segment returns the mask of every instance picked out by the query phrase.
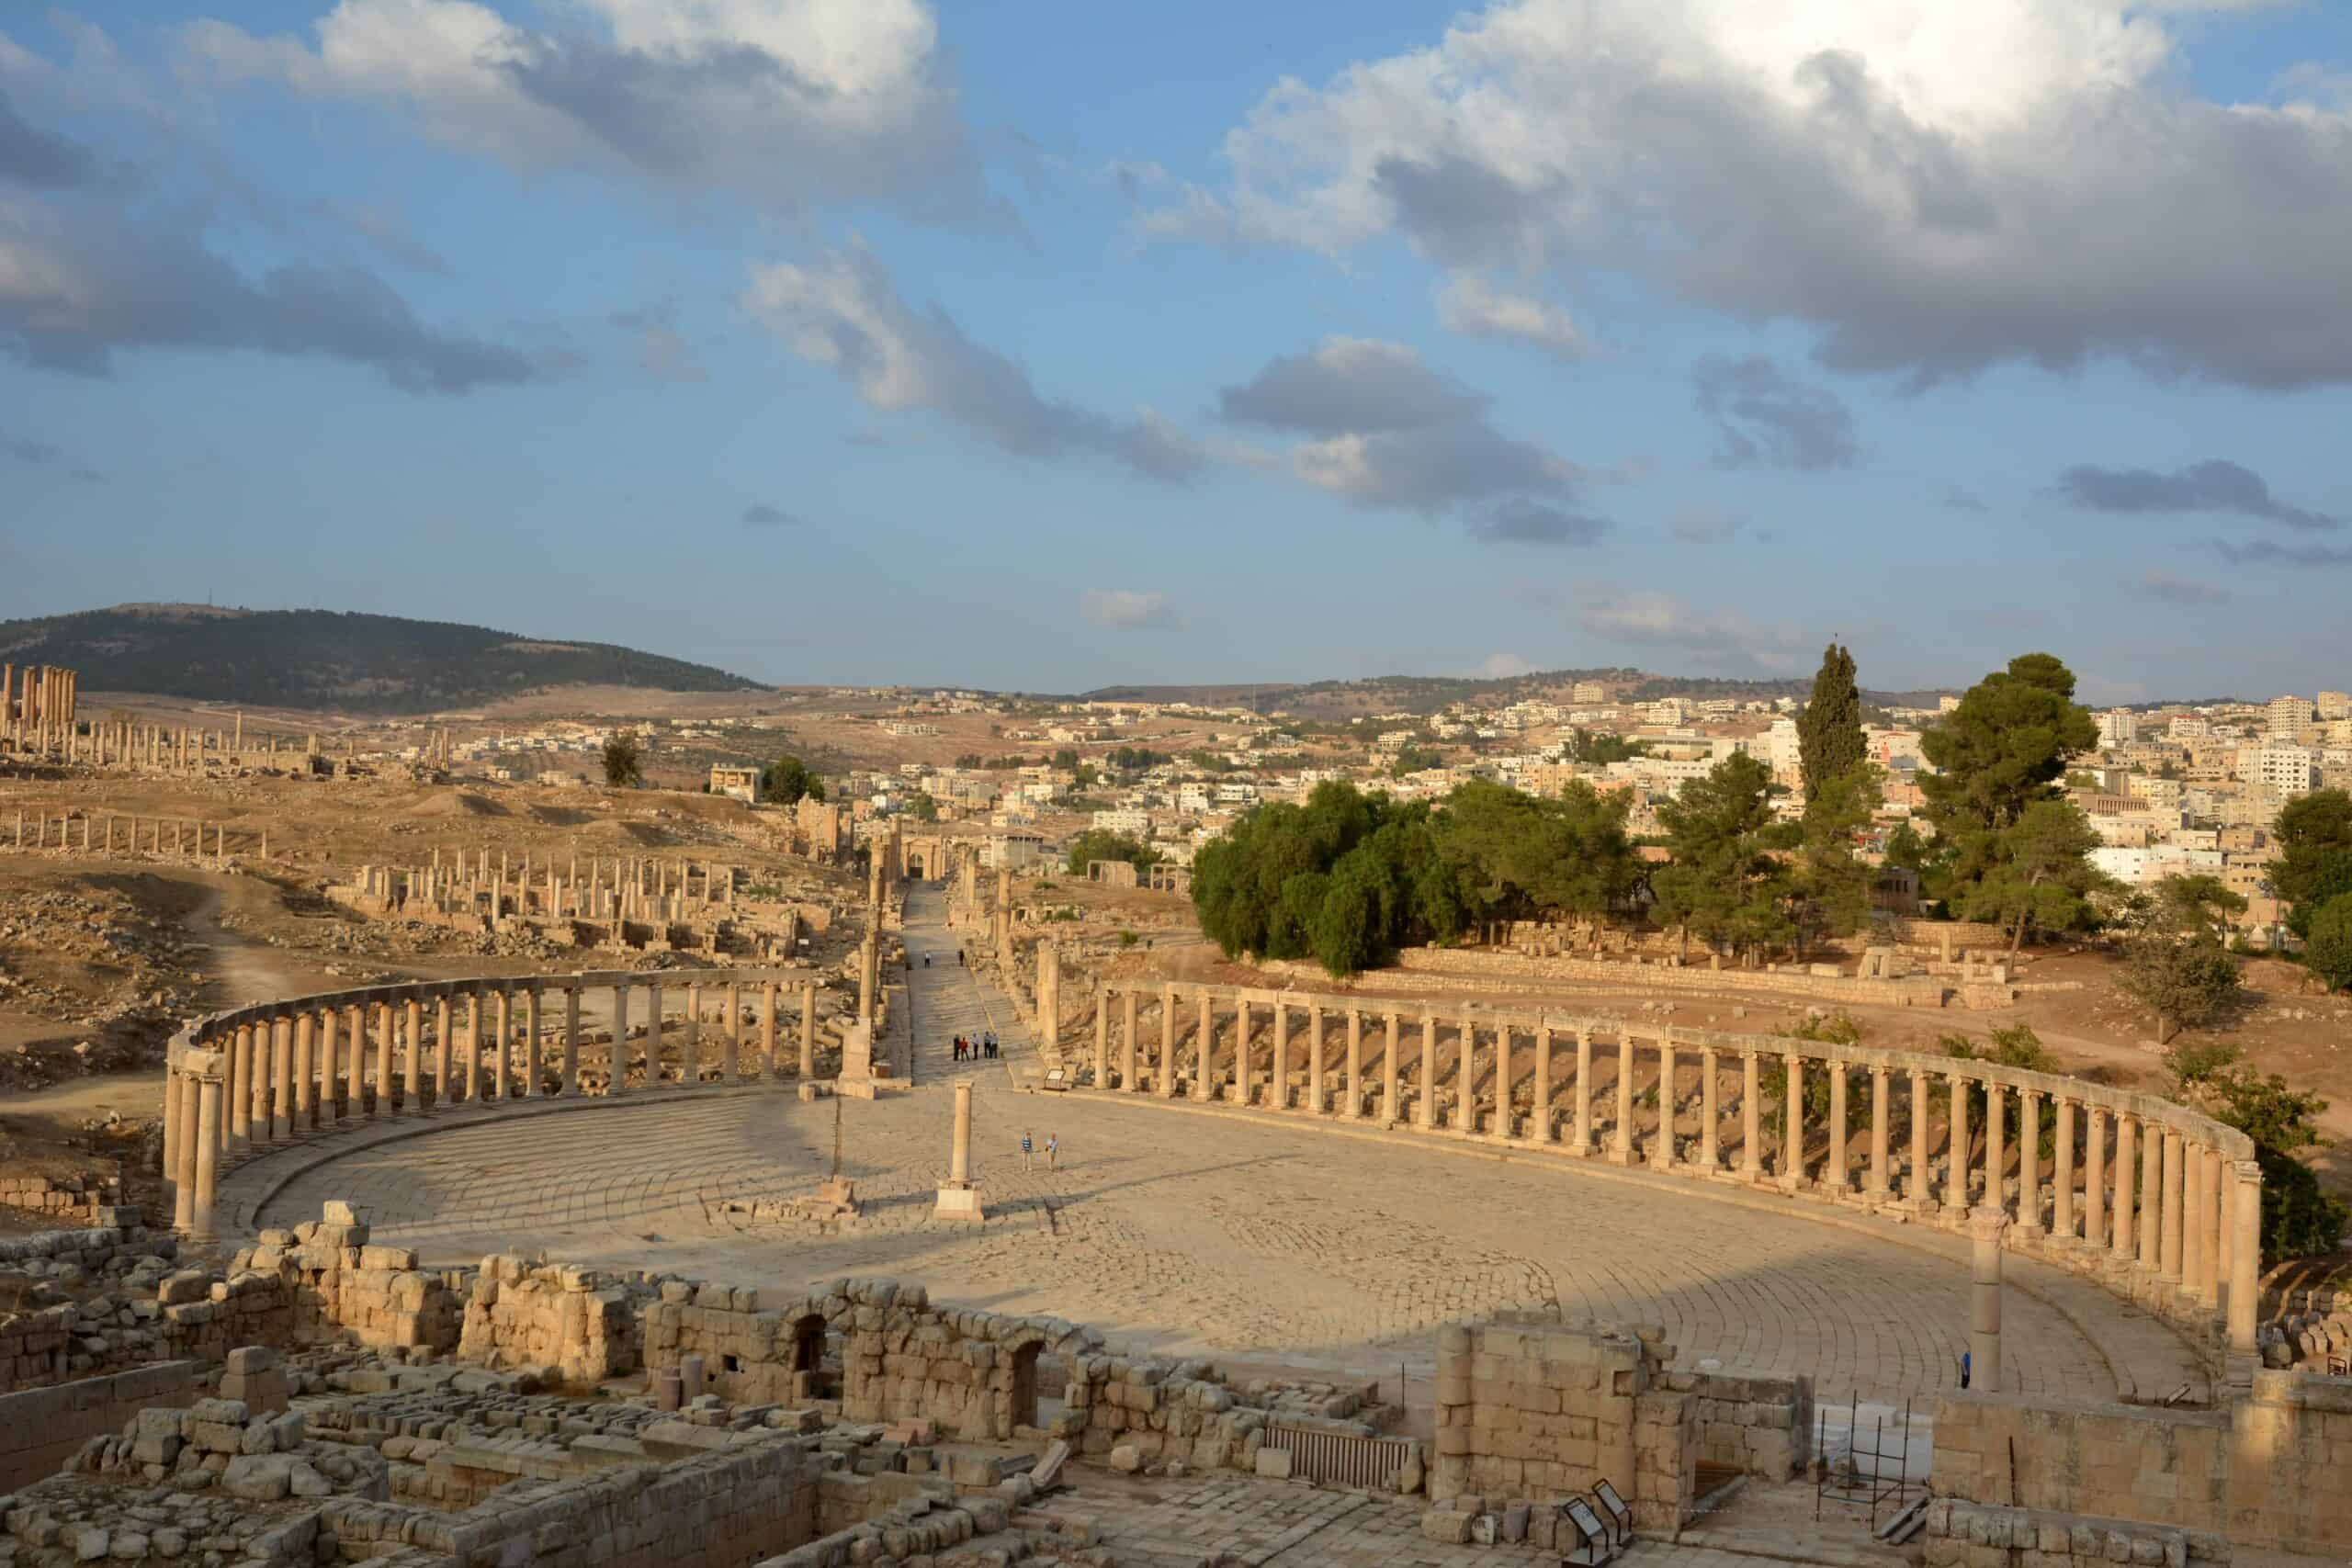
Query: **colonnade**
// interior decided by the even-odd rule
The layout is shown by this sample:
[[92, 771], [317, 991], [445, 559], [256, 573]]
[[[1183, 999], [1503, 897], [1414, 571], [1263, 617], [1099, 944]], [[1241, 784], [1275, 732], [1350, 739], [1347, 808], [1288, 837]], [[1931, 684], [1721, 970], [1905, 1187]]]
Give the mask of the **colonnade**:
[[[640, 1066], [645, 1089], [663, 1087], [665, 1045], [677, 1046], [677, 1086], [815, 1077], [816, 981], [806, 970], [627, 971], [408, 983], [259, 1004], [198, 1020], [171, 1042], [165, 1085], [164, 1171], [176, 1225], [202, 1239], [216, 1234], [219, 1174], [234, 1159], [321, 1129], [429, 1114], [438, 1107], [536, 1099], [628, 1095], [630, 1069]], [[586, 994], [610, 992], [612, 1024], [602, 1084], [583, 1080], [582, 1013]], [[800, 991], [797, 1063], [784, 1060], [779, 1032], [779, 1003], [794, 986]], [[640, 999], [644, 1029], [641, 1058], [629, 1035]], [[673, 1023], [664, 997], [684, 992], [684, 1018]], [[705, 1031], [712, 998], [724, 1001], [711, 1037]], [[746, 1025], [747, 999], [755, 1003], [754, 1033]]]
[[[28, 817], [20, 807], [15, 817], [14, 848], [20, 849], [54, 849], [99, 853], [126, 852], [186, 853], [198, 858], [226, 858], [231, 837], [223, 824], [189, 819], [70, 812], [52, 815], [43, 810]], [[241, 851], [268, 857], [266, 829], [251, 834], [240, 829], [235, 838]]]
[[[1973, 1207], [2012, 1216], [2007, 1238], [2178, 1316], [2223, 1325], [2233, 1349], [2254, 1349], [2262, 1176], [2246, 1135], [2165, 1100], [1980, 1061], [1586, 1017], [1163, 982], [1145, 987], [1109, 982], [1093, 992], [1091, 1082], [1097, 1089], [1475, 1138], [1965, 1224]], [[1041, 970], [1041, 1016], [1060, 1048], [1060, 975]], [[1940, 1182], [1931, 1157], [1933, 1124], [1941, 1118], [1944, 1158]], [[1906, 1122], [1907, 1157], [1897, 1159], [1896, 1116]], [[1826, 1085], [1826, 1107], [1807, 1105], [1815, 1083]], [[1736, 1096], [1737, 1121], [1727, 1126], [1724, 1094]]]
[[77, 726], [78, 672], [62, 667], [26, 665], [20, 668], [13, 662], [0, 663], [0, 739], [16, 751], [47, 757], [57, 751], [70, 751]]

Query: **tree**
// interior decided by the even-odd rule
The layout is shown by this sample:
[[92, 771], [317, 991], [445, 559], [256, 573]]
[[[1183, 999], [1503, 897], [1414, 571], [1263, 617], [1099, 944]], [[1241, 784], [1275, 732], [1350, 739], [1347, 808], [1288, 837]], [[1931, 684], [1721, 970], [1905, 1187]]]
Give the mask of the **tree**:
[[1440, 859], [1454, 873], [1479, 920], [1602, 916], [1629, 891], [1634, 877], [1633, 852], [1623, 827], [1629, 802], [1622, 794], [1604, 797], [1581, 781], [1574, 781], [1558, 799], [1543, 799], [1486, 781], [1473, 781], [1454, 790], [1434, 818], [1434, 839]]
[[763, 797], [775, 805], [793, 806], [805, 797], [822, 803], [826, 797], [821, 780], [808, 768], [800, 757], [788, 752], [781, 755], [777, 761], [763, 771], [762, 784]]
[[2308, 940], [2312, 919], [2332, 899], [2352, 891], [2352, 795], [2339, 787], [2316, 791], [2288, 803], [2278, 815], [2272, 835], [2280, 853], [2267, 867], [2274, 895], [2291, 906], [2288, 917], [2289, 928]]
[[2312, 918], [2305, 942], [2304, 961], [2331, 990], [2352, 988], [2352, 892], [2335, 896]]
[[935, 798], [926, 792], [917, 791], [909, 797], [907, 803], [907, 813], [917, 821], [927, 823], [935, 822], [939, 819], [939, 807]]
[[1874, 765], [1863, 760], [1825, 783], [1809, 801], [1800, 827], [1802, 852], [1796, 880], [1795, 928], [1801, 954], [1808, 931], [1820, 931], [1845, 936], [1860, 929], [1868, 917], [1877, 869], [1862, 858], [1857, 838], [1869, 825], [1883, 798], [1882, 774]]
[[2245, 912], [2248, 901], [2210, 873], [2166, 876], [2158, 883], [2148, 898], [2145, 922], [2152, 931], [2176, 935], [2210, 934], [2227, 924], [2227, 917]]
[[2262, 1179], [2261, 1249], [2265, 1261], [2333, 1253], [2340, 1247], [2352, 1210], [2322, 1188], [2315, 1173], [2297, 1156], [2301, 1151], [2326, 1145], [2316, 1122], [2329, 1107], [2317, 1094], [2290, 1089], [2278, 1075], [2259, 1075], [2241, 1066], [2236, 1046], [2177, 1045], [2166, 1058], [2174, 1079], [2173, 1096], [2245, 1134], [2254, 1144]]
[[1833, 641], [1826, 650], [1808, 701], [1797, 722], [1804, 795], [1809, 806], [1832, 781], [1842, 777], [1864, 761], [1866, 754], [1861, 717], [1862, 705], [1855, 679], [1856, 665], [1849, 650]]
[[1074, 840], [1067, 855], [1067, 868], [1072, 874], [1084, 875], [1091, 863], [1098, 860], [1125, 862], [1142, 870], [1159, 863], [1162, 857], [1159, 852], [1131, 838], [1105, 829], [1090, 829]]
[[1921, 773], [1917, 781], [1939, 840], [1949, 843], [1953, 890], [1979, 882], [2007, 857], [2003, 837], [2034, 805], [2056, 799], [2068, 759], [2095, 748], [2098, 730], [2088, 710], [2072, 701], [2075, 678], [2060, 660], [2045, 653], [2023, 655], [1968, 690], [1953, 712], [1922, 731], [1921, 751], [1937, 771]]
[[2118, 989], [2154, 1015], [2157, 1043], [2164, 1045], [2182, 1028], [2198, 1026], [2214, 1016], [2240, 993], [2241, 984], [2237, 964], [2209, 930], [2183, 935], [2152, 930], [2133, 936], [2125, 946], [2122, 969], [2116, 981]]
[[1713, 943], [1729, 942], [1736, 951], [1768, 946], [1792, 929], [1783, 905], [1792, 885], [1787, 869], [1772, 852], [1785, 845], [1790, 836], [1777, 822], [1770, 806], [1770, 774], [1760, 761], [1736, 752], [1701, 778], [1686, 781], [1673, 799], [1660, 804], [1657, 812], [1667, 832], [1672, 864], [1652, 878], [1660, 904], [1673, 911], [1678, 923]]
[[1580, 728], [1573, 730], [1572, 759], [1596, 766], [1632, 760], [1647, 754], [1647, 743], [1638, 739], [1630, 739], [1611, 732], [1595, 732]]
[[634, 731], [624, 729], [611, 736], [604, 744], [602, 757], [604, 773], [606, 784], [616, 788], [639, 786], [642, 783], [641, 749]]
[[1961, 904], [1965, 918], [1999, 923], [2011, 929], [2010, 953], [2018, 953], [2030, 926], [2050, 931], [2083, 929], [2097, 919], [2089, 895], [2112, 889], [2114, 883], [2089, 864], [2088, 853], [2101, 842], [2086, 817], [2071, 799], [2035, 799], [2004, 829], [1988, 835], [1987, 864], [1973, 886], [1962, 890]]

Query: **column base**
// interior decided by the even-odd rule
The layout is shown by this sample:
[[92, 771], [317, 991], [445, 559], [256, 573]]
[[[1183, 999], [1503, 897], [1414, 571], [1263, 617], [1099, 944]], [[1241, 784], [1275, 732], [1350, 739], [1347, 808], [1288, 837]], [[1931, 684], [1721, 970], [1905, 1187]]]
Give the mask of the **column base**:
[[1629, 1147], [1611, 1147], [1605, 1156], [1609, 1163], [1621, 1167], [1629, 1168], [1637, 1163], [1634, 1152]]
[[1593, 1156], [1595, 1150], [1589, 1140], [1578, 1139], [1572, 1139], [1563, 1146], [1565, 1154], [1579, 1158], [1588, 1158]]
[[978, 1224], [986, 1218], [978, 1186], [974, 1183], [943, 1184], [937, 1190], [933, 1217], [944, 1221]]

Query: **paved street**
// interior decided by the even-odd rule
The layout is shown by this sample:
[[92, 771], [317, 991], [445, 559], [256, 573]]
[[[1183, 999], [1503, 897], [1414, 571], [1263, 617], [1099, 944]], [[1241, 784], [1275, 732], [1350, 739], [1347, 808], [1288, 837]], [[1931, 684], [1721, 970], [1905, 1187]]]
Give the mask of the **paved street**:
[[[1662, 1324], [1686, 1363], [1708, 1357], [1764, 1373], [1813, 1372], [1823, 1399], [1901, 1396], [1946, 1385], [1967, 1337], [1965, 1242], [1858, 1216], [1825, 1224], [1796, 1204], [1646, 1176], [1385, 1134], [1296, 1125], [1262, 1115], [1017, 1088], [1029, 1046], [1001, 998], [958, 966], [937, 893], [919, 891], [908, 936], [918, 1089], [880, 1101], [842, 1101], [844, 1162], [865, 1212], [853, 1229], [827, 1235], [730, 1211], [741, 1201], [811, 1193], [831, 1158], [835, 1106], [767, 1090], [630, 1104], [432, 1132], [351, 1153], [295, 1179], [260, 1217], [288, 1225], [341, 1197], [372, 1209], [377, 1236], [450, 1262], [508, 1247], [605, 1266], [652, 1267], [789, 1292], [849, 1273], [919, 1278], [944, 1301], [1087, 1321], [1125, 1342], [1385, 1377], [1428, 1364], [1429, 1331], [1441, 1322], [1500, 1308], [1557, 1305], [1572, 1315]], [[2015, 1258], [2004, 1334], [2010, 1384], [2020, 1391], [2113, 1398], [2120, 1387], [2165, 1392], [2195, 1375], [2174, 1336], [2086, 1281]], [[962, 1075], [976, 1083], [975, 1165], [992, 1218], [981, 1230], [933, 1224], [929, 1210], [949, 1157], [950, 1081]], [[1007, 1062], [952, 1064], [947, 1038], [994, 1025], [1009, 1042]], [[1023, 1133], [1062, 1137], [1060, 1168], [1023, 1167], [1017, 1149]]]

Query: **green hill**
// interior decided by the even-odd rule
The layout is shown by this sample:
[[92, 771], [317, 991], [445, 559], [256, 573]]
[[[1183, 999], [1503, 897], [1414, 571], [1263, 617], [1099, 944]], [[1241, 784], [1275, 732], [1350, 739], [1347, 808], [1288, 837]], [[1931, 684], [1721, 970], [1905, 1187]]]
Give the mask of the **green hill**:
[[187, 604], [127, 604], [58, 616], [0, 622], [0, 660], [74, 668], [83, 692], [113, 691], [263, 705], [375, 713], [409, 713], [471, 705], [550, 687], [590, 684], [701, 692], [762, 689], [762, 683], [719, 670], [611, 645], [535, 640], [484, 627], [366, 614], [304, 610], [254, 611]]

